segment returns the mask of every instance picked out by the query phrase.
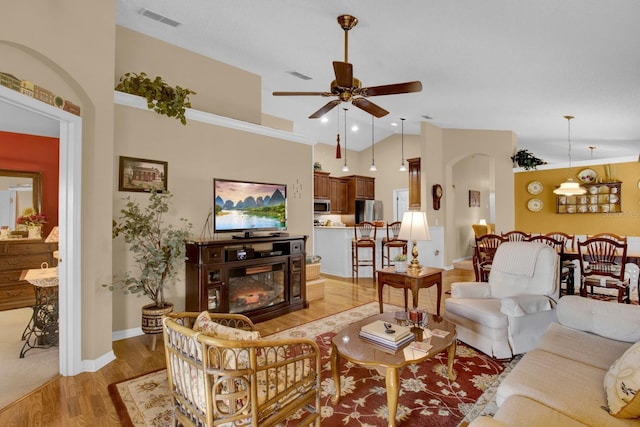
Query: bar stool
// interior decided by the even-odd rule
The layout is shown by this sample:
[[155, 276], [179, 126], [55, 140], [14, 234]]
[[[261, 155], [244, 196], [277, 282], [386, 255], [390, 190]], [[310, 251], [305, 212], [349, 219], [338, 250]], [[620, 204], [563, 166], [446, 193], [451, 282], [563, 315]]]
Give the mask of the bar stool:
[[[371, 222], [365, 222], [367, 221], [354, 225], [354, 236], [351, 247], [352, 251], [352, 281], [354, 277], [357, 283], [359, 267], [372, 267], [374, 283], [375, 283], [376, 259], [376, 235], [377, 227]], [[371, 258], [367, 258], [361, 259], [359, 253], [361, 249], [371, 249]]]
[[405, 240], [398, 239], [398, 237], [401, 225], [401, 221], [397, 221], [387, 224], [387, 235], [382, 242], [382, 267], [385, 268], [385, 258], [386, 260], [386, 266], [389, 267], [395, 264], [391, 255], [392, 248], [398, 248], [402, 249], [402, 254], [407, 255], [407, 241]]

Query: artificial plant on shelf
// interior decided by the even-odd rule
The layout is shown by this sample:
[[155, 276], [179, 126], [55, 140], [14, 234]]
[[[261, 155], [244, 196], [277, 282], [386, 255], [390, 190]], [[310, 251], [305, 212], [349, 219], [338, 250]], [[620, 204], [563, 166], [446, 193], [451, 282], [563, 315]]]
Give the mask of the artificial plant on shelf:
[[147, 107], [155, 111], [159, 114], [163, 114], [178, 119], [183, 125], [187, 125], [185, 116], [186, 108], [191, 108], [189, 95], [197, 93], [189, 89], [178, 86], [172, 87], [165, 82], [161, 77], [157, 76], [153, 79], [149, 78], [145, 72], [138, 73], [125, 73], [121, 78], [115, 90], [131, 94], [145, 97], [147, 100]]
[[525, 149], [519, 149], [512, 157], [511, 155], [511, 160], [520, 167], [523, 167], [525, 170], [534, 169], [539, 165], [547, 164], [547, 162], [533, 155], [532, 153]]
[[189, 239], [192, 225], [185, 219], [181, 218], [177, 227], [165, 223], [164, 216], [169, 212], [171, 196], [170, 192], [159, 193], [154, 190], [150, 194], [148, 205], [142, 206], [128, 196], [126, 206], [120, 211], [121, 215], [118, 219], [113, 221], [112, 233], [114, 239], [122, 237], [129, 247], [129, 251], [133, 253], [135, 261], [139, 271], [135, 274], [128, 272], [121, 278], [108, 285], [103, 285], [111, 290], [122, 289], [126, 293], [136, 294], [141, 293], [151, 299], [153, 308], [162, 309], [169, 305], [165, 300], [164, 291], [170, 280], [175, 279], [186, 258], [185, 240]]

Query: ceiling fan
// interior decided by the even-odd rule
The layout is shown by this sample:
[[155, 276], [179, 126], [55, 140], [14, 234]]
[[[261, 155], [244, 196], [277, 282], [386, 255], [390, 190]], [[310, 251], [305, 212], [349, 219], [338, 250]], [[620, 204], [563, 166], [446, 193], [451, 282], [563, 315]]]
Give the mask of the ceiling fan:
[[335, 78], [331, 83], [329, 92], [273, 92], [273, 96], [310, 96], [337, 97], [312, 114], [308, 118], [319, 118], [342, 102], [350, 102], [355, 106], [378, 118], [388, 115], [388, 111], [368, 100], [367, 97], [419, 92], [423, 89], [420, 81], [416, 81], [368, 87], [362, 87], [361, 81], [353, 76], [353, 65], [348, 62], [348, 32], [359, 22], [356, 17], [349, 15], [341, 15], [336, 19], [344, 32], [345, 57], [344, 62], [334, 61], [333, 65]]

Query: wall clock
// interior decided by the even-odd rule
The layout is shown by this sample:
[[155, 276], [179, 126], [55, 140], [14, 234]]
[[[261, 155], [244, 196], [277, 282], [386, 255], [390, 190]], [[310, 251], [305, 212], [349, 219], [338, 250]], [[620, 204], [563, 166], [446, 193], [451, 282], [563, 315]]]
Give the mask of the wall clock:
[[440, 201], [442, 197], [443, 193], [443, 190], [441, 186], [442, 185], [436, 184], [432, 187], [433, 209], [435, 210], [439, 210], [440, 208]]

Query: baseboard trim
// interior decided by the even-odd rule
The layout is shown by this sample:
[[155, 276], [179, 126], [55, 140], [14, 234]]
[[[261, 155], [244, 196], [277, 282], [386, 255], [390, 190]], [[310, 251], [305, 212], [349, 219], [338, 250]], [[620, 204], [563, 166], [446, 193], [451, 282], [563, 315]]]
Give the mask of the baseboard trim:
[[125, 330], [115, 331], [112, 334], [112, 341], [122, 340], [123, 339], [132, 338], [138, 336], [143, 335], [142, 329], [139, 327], [135, 328]]
[[116, 359], [115, 355], [113, 351], [109, 351], [109, 352], [103, 355], [96, 359], [90, 360], [83, 360], [82, 362], [83, 368], [82, 372], [95, 372], [105, 366], [109, 363]]

